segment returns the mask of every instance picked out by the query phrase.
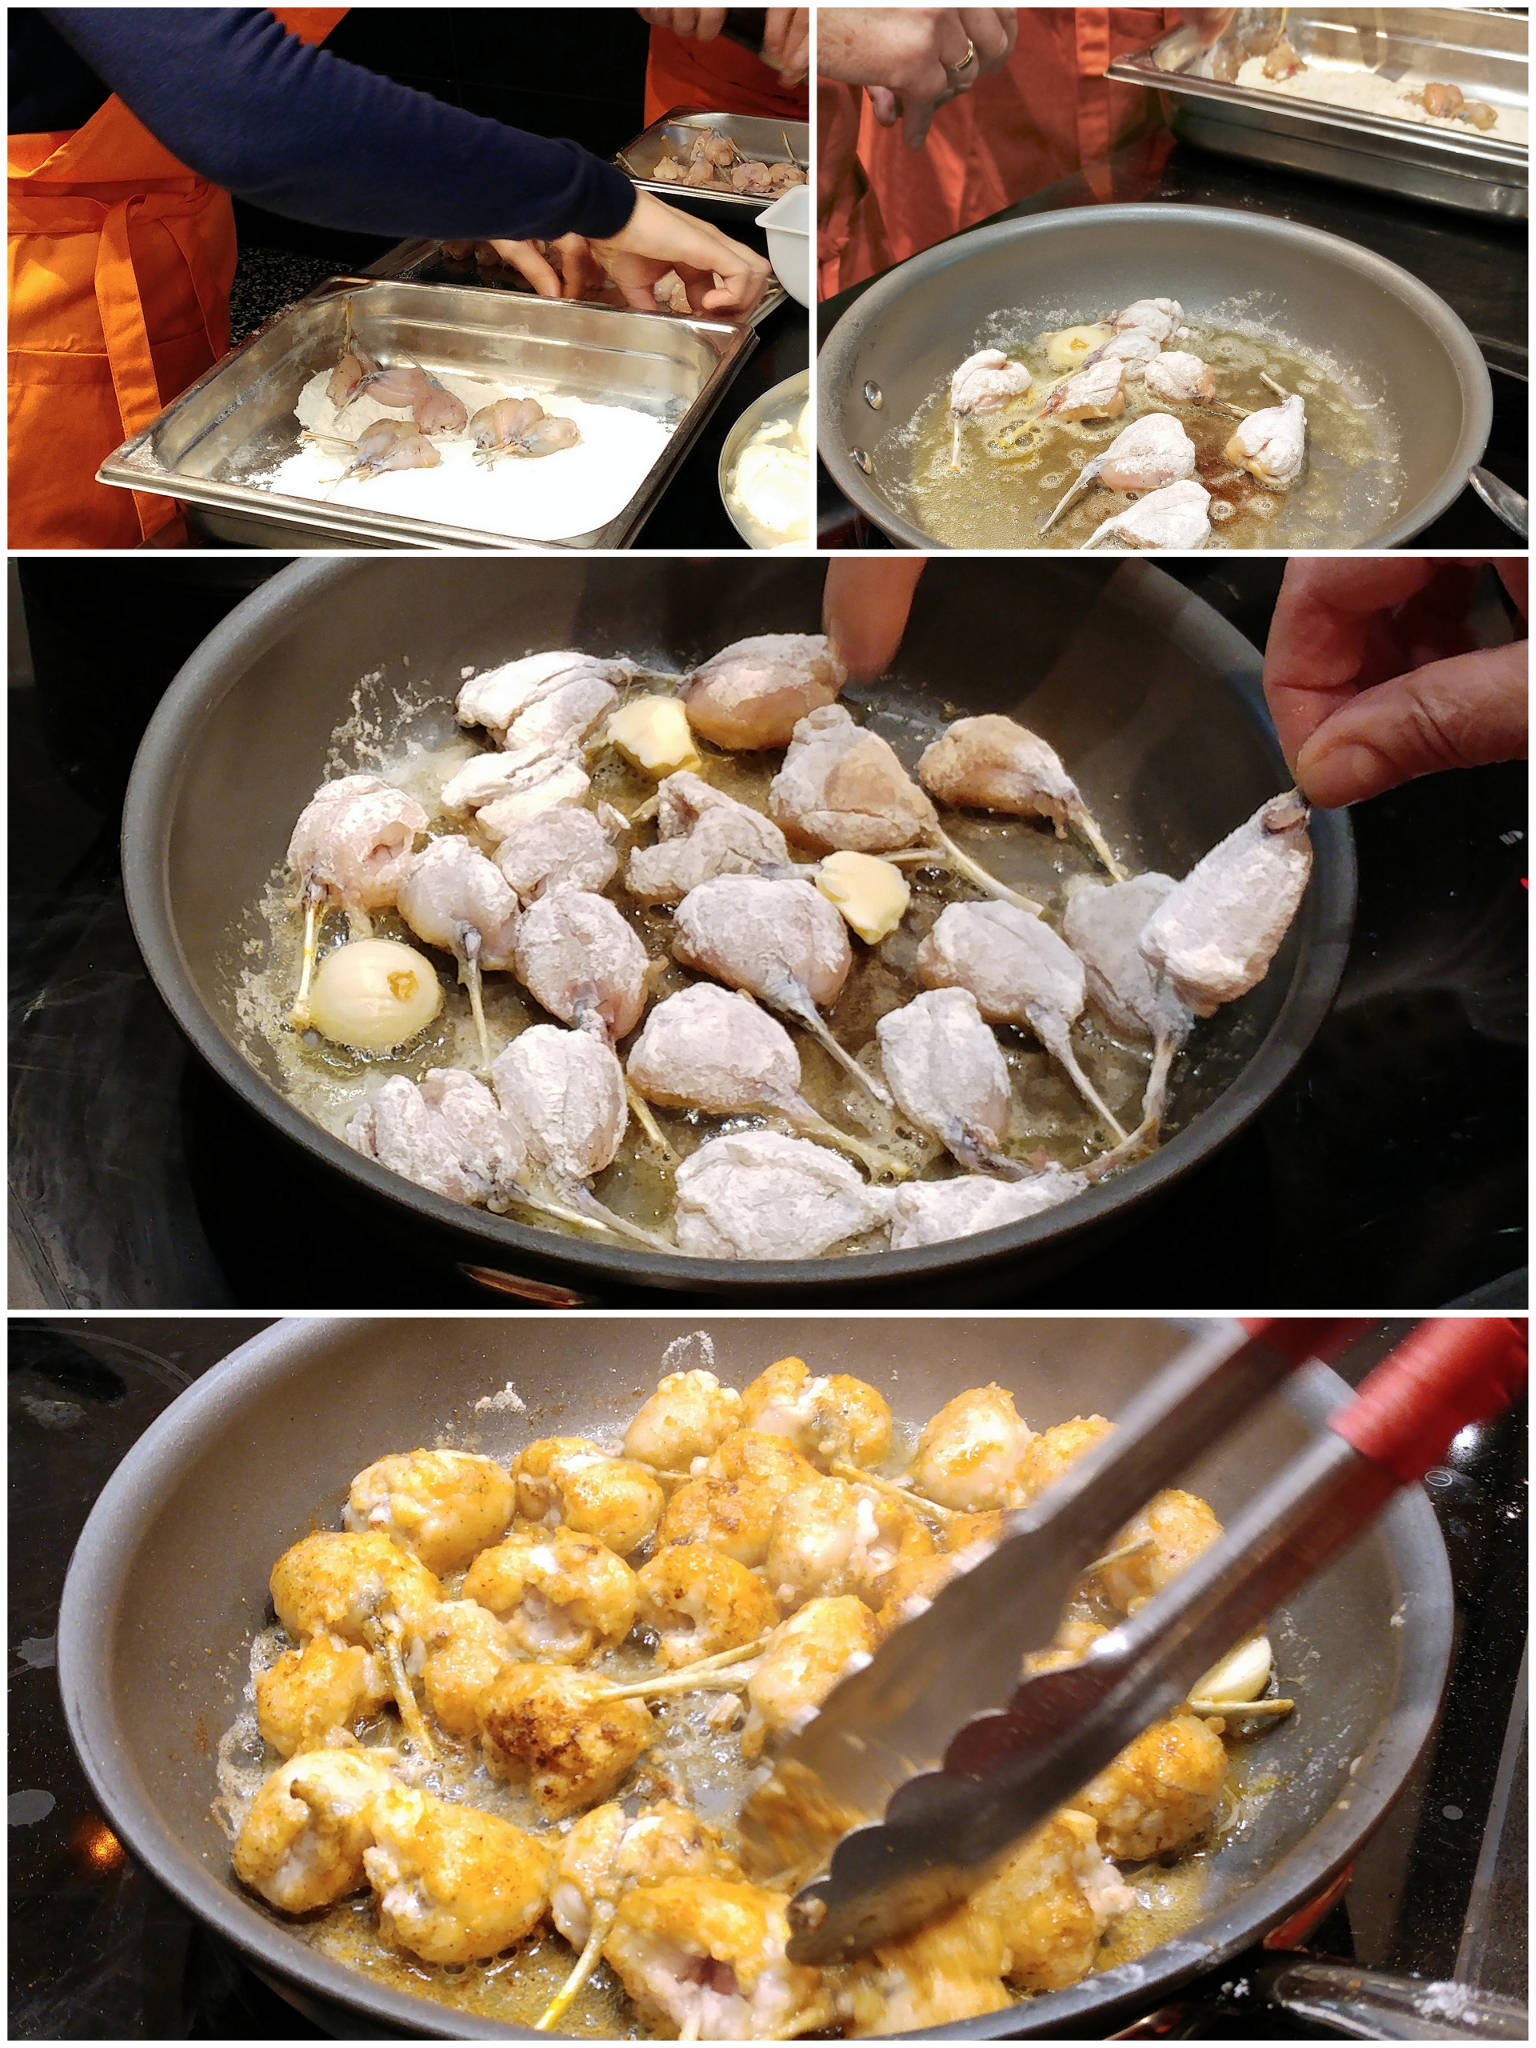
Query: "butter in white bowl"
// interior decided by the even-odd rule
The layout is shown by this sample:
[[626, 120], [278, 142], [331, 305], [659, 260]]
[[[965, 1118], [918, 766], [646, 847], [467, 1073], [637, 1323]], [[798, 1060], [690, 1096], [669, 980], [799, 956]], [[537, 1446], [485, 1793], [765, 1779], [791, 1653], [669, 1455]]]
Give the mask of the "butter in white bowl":
[[728, 441], [722, 460], [720, 481], [723, 499], [734, 524], [754, 549], [806, 547], [811, 538], [812, 434], [807, 376], [802, 373], [769, 393], [744, 415]]

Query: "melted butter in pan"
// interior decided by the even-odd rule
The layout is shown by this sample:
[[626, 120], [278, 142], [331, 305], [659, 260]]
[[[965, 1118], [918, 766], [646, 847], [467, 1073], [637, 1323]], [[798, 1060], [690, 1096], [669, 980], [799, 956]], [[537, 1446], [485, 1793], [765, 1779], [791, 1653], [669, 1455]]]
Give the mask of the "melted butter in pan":
[[1218, 398], [1250, 412], [1280, 403], [1259, 377], [1261, 370], [1304, 399], [1307, 413], [1307, 464], [1299, 480], [1285, 492], [1267, 491], [1245, 472], [1235, 475], [1223, 452], [1238, 422], [1212, 411], [1161, 404], [1136, 380], [1126, 384], [1127, 409], [1114, 420], [1035, 423], [1042, 399], [1058, 379], [1040, 342], [1000, 344], [1035, 373], [1033, 392], [962, 426], [958, 470], [951, 463], [953, 436], [946, 381], [884, 456], [880, 479], [904, 514], [948, 547], [1078, 550], [1103, 521], [1126, 510], [1134, 500], [1099, 486], [1088, 490], [1042, 538], [1039, 529], [1081, 470], [1137, 418], [1151, 412], [1168, 412], [1182, 425], [1197, 449], [1197, 479], [1212, 493], [1212, 549], [1348, 549], [1385, 527], [1401, 502], [1397, 428], [1383, 404], [1369, 404], [1331, 369], [1283, 343], [1244, 333], [1192, 325], [1169, 346], [1200, 355], [1215, 371]]

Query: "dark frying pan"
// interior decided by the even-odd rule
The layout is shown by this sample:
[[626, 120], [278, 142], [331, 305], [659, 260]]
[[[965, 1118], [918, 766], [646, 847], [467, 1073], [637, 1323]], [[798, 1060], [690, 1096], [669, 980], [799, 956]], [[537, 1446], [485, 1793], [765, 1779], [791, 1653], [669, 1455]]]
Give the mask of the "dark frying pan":
[[[245, 1676], [239, 1648], [264, 1621], [270, 1564], [317, 1518], [335, 1524], [352, 1474], [384, 1451], [449, 1437], [504, 1458], [551, 1429], [613, 1437], [658, 1375], [664, 1345], [695, 1326], [677, 1317], [292, 1320], [261, 1333], [177, 1399], [131, 1451], [96, 1502], [70, 1565], [59, 1621], [59, 1674], [70, 1731], [105, 1813], [136, 1855], [185, 1905], [300, 1997], [350, 2008], [374, 2027], [483, 2039], [510, 2031], [376, 1985], [313, 1953], [283, 1921], [233, 1884], [227, 1842], [212, 1819], [213, 1751]], [[1049, 2033], [1069, 2024], [1103, 2032], [1116, 2014], [1161, 2003], [1177, 1984], [1248, 1946], [1318, 1892], [1350, 1859], [1398, 1793], [1431, 1731], [1450, 1657], [1452, 1602], [1447, 1558], [1427, 1499], [1417, 1488], [1398, 1496], [1374, 1527], [1272, 1624], [1279, 1669], [1302, 1706], [1264, 1738], [1263, 1763], [1278, 1785], [1251, 1825], [1208, 1861], [1201, 1921], [1148, 1955], [1062, 1992], [944, 2031], [970, 2039]], [[961, 1389], [993, 1378], [1016, 1391], [1021, 1412], [1038, 1426], [1092, 1410], [1111, 1416], [1180, 1343], [1180, 1325], [1145, 1319], [749, 1318], [714, 1321], [718, 1371], [738, 1387], [777, 1356], [796, 1351], [820, 1371], [853, 1370], [881, 1387], [901, 1420], [914, 1426]], [[1349, 1393], [1332, 1371], [1312, 1366], [1188, 1478], [1228, 1515]], [[525, 1416], [473, 1410], [510, 1380], [528, 1406]]]
[[[726, 1298], [889, 1296], [891, 1285], [1054, 1249], [1113, 1222], [1180, 1177], [1246, 1124], [1288, 1075], [1325, 1016], [1342, 971], [1354, 901], [1353, 839], [1343, 814], [1316, 814], [1314, 876], [1297, 922], [1264, 983], [1209, 1022], [1175, 1086], [1176, 1134], [1156, 1155], [1060, 1209], [989, 1234], [914, 1251], [783, 1262], [704, 1261], [569, 1237], [446, 1201], [365, 1160], [290, 1104], [241, 1040], [234, 1003], [245, 921], [310, 794], [362, 674], [383, 671], [381, 690], [424, 679], [451, 698], [464, 665], [488, 666], [524, 650], [568, 645], [686, 662], [750, 631], [817, 629], [823, 569], [808, 562], [436, 559], [297, 563], [240, 605], [185, 665], [149, 724], [124, 805], [123, 872], [135, 932], [159, 991], [198, 1051], [247, 1104], [298, 1146], [386, 1205], [393, 1222], [452, 1245], [465, 1262], [578, 1287], [640, 1286]], [[872, 711], [913, 685], [972, 712], [1013, 710], [1053, 739], [1108, 827], [1148, 866], [1179, 874], [1288, 779], [1261, 701], [1258, 653], [1214, 612], [1148, 564], [994, 559], [934, 564], [920, 588], [910, 631], [893, 675], [862, 696]]]
[[1400, 422], [1403, 484], [1398, 511], [1358, 546], [1396, 547], [1420, 532], [1455, 501], [1485, 450], [1492, 419], [1492, 383], [1473, 336], [1446, 303], [1397, 265], [1339, 237], [1261, 214], [1182, 205], [1134, 204], [1070, 210], [996, 224], [931, 248], [890, 271], [857, 300], [830, 334], [818, 358], [819, 453], [841, 490], [880, 530], [908, 547], [941, 547], [906, 515], [895, 492], [907, 475], [907, 456], [897, 439], [927, 398], [971, 350], [987, 344], [991, 317], [1017, 307], [1021, 334], [1061, 323], [1062, 308], [1082, 320], [1148, 295], [1172, 295], [1194, 316], [1233, 299], [1309, 354], [1349, 366], [1362, 395], [1383, 401]]

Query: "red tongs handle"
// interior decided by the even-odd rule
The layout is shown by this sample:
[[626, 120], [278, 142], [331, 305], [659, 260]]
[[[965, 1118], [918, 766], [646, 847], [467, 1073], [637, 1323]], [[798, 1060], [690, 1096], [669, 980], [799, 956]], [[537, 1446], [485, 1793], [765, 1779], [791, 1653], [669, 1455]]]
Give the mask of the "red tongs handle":
[[1462, 1317], [1431, 1318], [1418, 1325], [1361, 1384], [1354, 1400], [1330, 1419], [1330, 1427], [1360, 1453], [1404, 1485], [1415, 1482], [1443, 1456], [1457, 1432], [1472, 1423], [1493, 1418], [1511, 1406], [1526, 1386], [1528, 1369], [1527, 1327], [1508, 1318]]

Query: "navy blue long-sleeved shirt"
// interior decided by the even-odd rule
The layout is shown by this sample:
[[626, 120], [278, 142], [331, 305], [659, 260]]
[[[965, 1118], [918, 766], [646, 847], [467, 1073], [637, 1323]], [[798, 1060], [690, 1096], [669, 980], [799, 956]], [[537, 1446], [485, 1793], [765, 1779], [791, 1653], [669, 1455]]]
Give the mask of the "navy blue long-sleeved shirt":
[[376, 234], [460, 239], [552, 237], [571, 230], [600, 238], [617, 232], [634, 207], [634, 187], [623, 174], [571, 141], [547, 139], [465, 112], [298, 41], [264, 8], [89, 8], [10, 10], [11, 132], [36, 132], [79, 125], [113, 91], [160, 141], [198, 174], [258, 206], [316, 225]]

